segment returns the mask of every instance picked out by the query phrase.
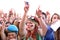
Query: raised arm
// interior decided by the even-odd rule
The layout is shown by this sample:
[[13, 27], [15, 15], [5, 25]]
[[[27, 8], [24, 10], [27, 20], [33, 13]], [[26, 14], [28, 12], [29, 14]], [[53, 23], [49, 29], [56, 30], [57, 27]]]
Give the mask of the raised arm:
[[42, 16], [42, 12], [39, 8], [36, 12], [36, 13], [39, 18], [38, 17], [39, 23], [39, 25], [41, 29], [39, 30], [41, 35], [44, 36], [45, 36], [45, 35], [47, 31], [47, 27], [46, 29], [47, 26], [45, 22], [45, 20], [43, 20]]
[[6, 36], [4, 32], [5, 28], [5, 24], [3, 20], [1, 28], [1, 36], [2, 40], [6, 40]]
[[24, 14], [21, 21], [19, 25], [19, 31], [20, 37], [24, 36], [24, 24], [27, 12], [29, 10], [29, 6], [30, 5], [24, 7]]
[[42, 32], [42, 36], [45, 36], [47, 31], [47, 27], [46, 29], [47, 26], [45, 22], [42, 18], [38, 19], [41, 21], [39, 22], [42, 29], [40, 31]]

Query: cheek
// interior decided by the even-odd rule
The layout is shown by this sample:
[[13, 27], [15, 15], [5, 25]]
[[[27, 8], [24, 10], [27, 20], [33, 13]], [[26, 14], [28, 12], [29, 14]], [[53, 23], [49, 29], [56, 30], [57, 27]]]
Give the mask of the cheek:
[[56, 22], [58, 19], [52, 19], [52, 23]]
[[35, 28], [35, 25], [34, 25], [30, 28], [33, 29]]
[[28, 30], [28, 26], [26, 26], [26, 30]]
[[54, 19], [51, 21], [57, 21], [59, 19]]
[[26, 27], [27, 30], [31, 30], [34, 29], [34, 26], [30, 27]]
[[33, 28], [36, 26], [33, 24], [30, 25], [32, 29]]
[[34, 29], [34, 27], [31, 27], [31, 29]]

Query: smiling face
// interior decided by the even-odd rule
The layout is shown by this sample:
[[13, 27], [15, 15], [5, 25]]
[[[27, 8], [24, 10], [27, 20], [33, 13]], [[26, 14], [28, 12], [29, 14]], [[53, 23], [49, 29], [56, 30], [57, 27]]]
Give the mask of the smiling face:
[[32, 21], [28, 20], [26, 24], [26, 29], [32, 31], [30, 30], [34, 30], [35, 26], [35, 25]]
[[9, 34], [8, 32], [7, 40], [17, 40], [17, 36], [16, 33], [12, 32], [10, 32]]

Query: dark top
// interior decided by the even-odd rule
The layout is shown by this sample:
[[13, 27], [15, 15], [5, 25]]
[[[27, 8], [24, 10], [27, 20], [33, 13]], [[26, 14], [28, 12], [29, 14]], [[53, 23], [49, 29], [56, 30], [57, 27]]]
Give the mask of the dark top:
[[54, 32], [50, 26], [47, 27], [47, 32], [44, 38], [44, 40], [54, 40], [55, 36], [54, 38]]
[[0, 35], [0, 40], [2, 40], [1, 37]]

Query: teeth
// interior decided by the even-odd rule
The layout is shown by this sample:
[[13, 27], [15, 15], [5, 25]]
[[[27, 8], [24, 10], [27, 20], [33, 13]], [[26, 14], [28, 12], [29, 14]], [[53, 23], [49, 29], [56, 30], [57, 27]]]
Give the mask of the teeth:
[[34, 19], [34, 17], [31, 18]]

